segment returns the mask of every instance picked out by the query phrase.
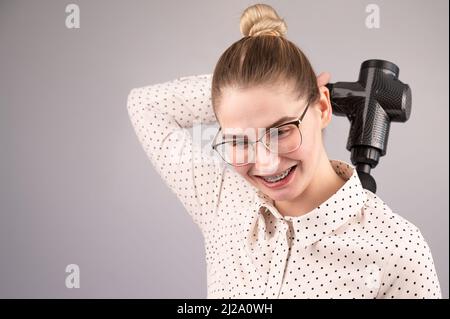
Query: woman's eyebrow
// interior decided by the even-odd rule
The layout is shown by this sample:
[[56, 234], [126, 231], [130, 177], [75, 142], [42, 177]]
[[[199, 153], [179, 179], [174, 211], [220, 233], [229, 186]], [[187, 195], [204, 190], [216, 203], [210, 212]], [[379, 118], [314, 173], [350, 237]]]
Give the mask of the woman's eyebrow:
[[297, 117], [289, 116], [284, 116], [273, 123], [267, 127], [265, 128], [268, 129], [275, 127], [288, 121], [297, 119]]
[[[267, 127], [265, 127], [266, 130], [277, 126], [284, 123], [288, 121], [297, 119], [297, 117], [289, 116], [284, 116], [273, 123]], [[232, 133], [234, 134], [222, 134], [223, 138], [238, 137], [245, 137], [249, 135], [245, 134], [236, 134]]]

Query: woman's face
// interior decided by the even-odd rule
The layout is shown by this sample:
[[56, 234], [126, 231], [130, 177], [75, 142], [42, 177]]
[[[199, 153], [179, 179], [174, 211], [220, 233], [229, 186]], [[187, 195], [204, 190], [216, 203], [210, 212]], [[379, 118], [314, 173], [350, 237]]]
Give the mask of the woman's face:
[[[328, 123], [331, 117], [331, 108], [328, 96], [328, 91], [322, 87], [320, 91], [321, 96], [320, 101], [313, 105], [310, 105], [299, 127], [302, 135], [302, 142], [299, 148], [286, 154], [275, 154], [271, 152], [260, 142], [255, 145], [255, 156], [254, 161], [243, 166], [235, 166], [234, 169], [250, 183], [274, 200], [279, 201], [288, 201], [298, 197], [309, 184], [313, 177], [323, 148], [321, 131]], [[300, 117], [306, 106], [306, 99], [295, 100], [295, 96], [286, 85], [278, 87], [255, 87], [244, 90], [233, 88], [224, 89], [220, 105], [217, 110], [217, 117], [224, 133], [230, 132], [230, 129], [237, 130], [246, 133], [250, 131], [254, 132], [250, 140], [255, 140], [255, 136], [260, 139], [263, 128], [271, 127], [278, 120], [284, 117], [292, 117], [280, 124], [288, 122]], [[272, 183], [265, 181], [262, 177], [274, 177], [284, 172], [291, 167], [294, 167], [284, 179], [278, 182]]]

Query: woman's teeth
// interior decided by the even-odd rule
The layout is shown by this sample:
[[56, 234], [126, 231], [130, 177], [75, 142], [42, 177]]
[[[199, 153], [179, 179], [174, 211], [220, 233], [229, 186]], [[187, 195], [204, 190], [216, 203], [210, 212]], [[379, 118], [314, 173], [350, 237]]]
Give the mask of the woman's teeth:
[[262, 176], [261, 176], [264, 180], [271, 183], [276, 182], [285, 178], [289, 173], [293, 167], [291, 167], [289, 168], [283, 172], [277, 175], [271, 176], [266, 176], [268, 177]]

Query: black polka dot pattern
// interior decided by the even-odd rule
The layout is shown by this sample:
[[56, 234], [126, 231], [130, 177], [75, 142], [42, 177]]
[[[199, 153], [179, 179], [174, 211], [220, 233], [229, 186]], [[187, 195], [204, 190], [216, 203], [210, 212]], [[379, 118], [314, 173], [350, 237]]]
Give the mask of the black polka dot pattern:
[[344, 161], [329, 160], [335, 171], [346, 180], [345, 184], [325, 202], [306, 214], [298, 217], [282, 216], [275, 207], [272, 200], [249, 183], [231, 168], [220, 163], [195, 143], [187, 129], [197, 123], [212, 123], [216, 121], [211, 105], [210, 92], [212, 74], [190, 76], [131, 90], [127, 103], [128, 113], [138, 138], [152, 164], [171, 190], [175, 193], [201, 231], [205, 240], [208, 298], [442, 298], [440, 287], [430, 249], [419, 229], [413, 224], [391, 210], [378, 196], [363, 188], [354, 167]]

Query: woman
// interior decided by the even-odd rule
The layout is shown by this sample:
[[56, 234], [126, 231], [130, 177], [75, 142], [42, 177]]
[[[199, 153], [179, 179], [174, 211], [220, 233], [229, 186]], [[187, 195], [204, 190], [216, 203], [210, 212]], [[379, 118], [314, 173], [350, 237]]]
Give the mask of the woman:
[[[241, 17], [241, 31], [244, 37], [230, 46], [221, 56], [212, 75], [189, 76], [163, 83], [133, 89], [128, 96], [128, 112], [136, 133], [154, 167], [178, 197], [201, 230], [205, 240], [208, 298], [441, 298], [441, 292], [430, 249], [417, 227], [392, 211], [378, 196], [363, 188], [354, 167], [346, 162], [328, 159], [322, 140], [322, 131], [330, 123], [332, 114], [326, 73], [317, 79], [308, 59], [297, 46], [285, 38], [287, 27], [270, 5], [258, 4], [246, 9]], [[221, 126], [212, 143], [220, 157], [215, 157], [193, 141], [186, 129], [197, 123], [213, 123], [217, 121]], [[221, 157], [223, 165], [215, 160]]]

